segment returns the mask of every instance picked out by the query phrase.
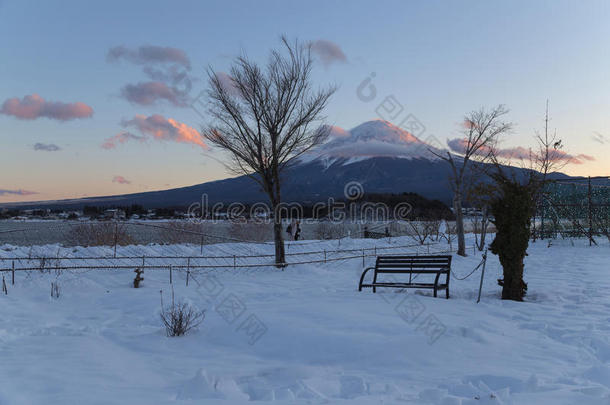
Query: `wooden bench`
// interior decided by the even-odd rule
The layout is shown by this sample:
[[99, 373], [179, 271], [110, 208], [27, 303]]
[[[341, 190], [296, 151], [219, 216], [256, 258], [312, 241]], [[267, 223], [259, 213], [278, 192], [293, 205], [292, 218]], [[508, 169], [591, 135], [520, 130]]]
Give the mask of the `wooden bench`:
[[[446, 290], [446, 298], [449, 298], [449, 286], [452, 255], [434, 256], [427, 256], [377, 256], [375, 267], [370, 267], [364, 270], [360, 279], [359, 286], [359, 292], [363, 288], [372, 287], [374, 293], [377, 287], [412, 288], [425, 289], [434, 289], [434, 297], [437, 297], [437, 290]], [[378, 274], [408, 274], [409, 278], [408, 282], [398, 281], [390, 282], [378, 281]], [[366, 274], [370, 270], [374, 270], [372, 283], [368, 284], [363, 284], [364, 278]], [[417, 280], [419, 276], [429, 274], [435, 275], [434, 282], [424, 282], [424, 280]], [[442, 274], [446, 276], [444, 283], [438, 283]]]

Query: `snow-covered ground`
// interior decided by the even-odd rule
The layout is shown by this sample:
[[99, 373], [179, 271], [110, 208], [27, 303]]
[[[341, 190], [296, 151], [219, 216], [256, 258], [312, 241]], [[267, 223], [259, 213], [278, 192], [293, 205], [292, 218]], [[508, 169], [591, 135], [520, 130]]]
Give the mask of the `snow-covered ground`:
[[[430, 291], [357, 292], [357, 282], [363, 267], [361, 259], [289, 266], [284, 272], [271, 267], [203, 270], [193, 272], [187, 288], [184, 271], [173, 271], [174, 294], [207, 311], [204, 323], [190, 335], [177, 338], [166, 337], [159, 318], [161, 289], [167, 304], [170, 293], [168, 270], [146, 270], [142, 289], [131, 289], [132, 270], [80, 270], [57, 273], [18, 272], [15, 286], [10, 285], [10, 273], [5, 273], [9, 293], [0, 297], [0, 404], [165, 404], [244, 403], [255, 400], [282, 403], [333, 403], [494, 404], [610, 404], [610, 245], [589, 247], [586, 241], [556, 241], [531, 244], [526, 262], [527, 301], [522, 303], [501, 301], [496, 280], [502, 273], [496, 256], [489, 255], [481, 303], [475, 303], [481, 272], [463, 281], [451, 280], [451, 300], [430, 297]], [[110, 249], [41, 247], [35, 249], [3, 246], [0, 257], [52, 254], [94, 255]], [[224, 244], [205, 246], [205, 255], [271, 253], [272, 245]], [[200, 246], [119, 247], [118, 255], [135, 252], [198, 255]], [[343, 239], [341, 249], [407, 244], [407, 238], [384, 241]], [[482, 260], [479, 253], [465, 258], [454, 256], [453, 271], [458, 278], [466, 275]], [[304, 250], [337, 249], [337, 241], [300, 246]], [[50, 281], [59, 281], [61, 298], [50, 299]]]

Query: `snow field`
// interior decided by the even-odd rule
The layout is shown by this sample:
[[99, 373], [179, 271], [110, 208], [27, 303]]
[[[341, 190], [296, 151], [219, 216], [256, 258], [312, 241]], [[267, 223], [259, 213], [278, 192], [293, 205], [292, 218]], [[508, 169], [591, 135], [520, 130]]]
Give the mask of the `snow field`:
[[[357, 292], [358, 279], [363, 269], [361, 259], [289, 266], [282, 272], [273, 267], [201, 270], [193, 271], [187, 288], [185, 271], [173, 271], [174, 296], [207, 311], [203, 324], [191, 334], [180, 338], [167, 338], [159, 320], [161, 289], [166, 305], [170, 298], [169, 273], [164, 269], [145, 271], [142, 289], [130, 288], [135, 274], [130, 270], [76, 270], [60, 273], [18, 272], [15, 286], [10, 285], [10, 273], [5, 273], [9, 293], [0, 297], [0, 404], [159, 404], [244, 403], [255, 401], [282, 403], [346, 403], [483, 404], [610, 404], [610, 245], [589, 247], [585, 241], [556, 241], [549, 248], [546, 241], [530, 244], [525, 277], [530, 289], [525, 303], [501, 301], [496, 280], [502, 273], [496, 256], [489, 254], [481, 304], [475, 304], [481, 272], [463, 281], [451, 280], [451, 299], [433, 298], [430, 291]], [[112, 253], [108, 248], [61, 248], [54, 245], [33, 248], [2, 246], [1, 257], [67, 254], [86, 256]], [[117, 254], [200, 255], [199, 246], [177, 245], [118, 248]], [[273, 252], [270, 244], [223, 244], [204, 246], [206, 255], [265, 254]], [[452, 270], [457, 277], [467, 275], [482, 259], [470, 250], [467, 258], [454, 256]], [[395, 238], [391, 241], [343, 239], [340, 245], [344, 249], [411, 243], [410, 239]], [[338, 248], [336, 240], [289, 248], [307, 251]], [[50, 283], [57, 280], [62, 288], [59, 300], [50, 298]], [[365, 258], [369, 266], [375, 258]]]

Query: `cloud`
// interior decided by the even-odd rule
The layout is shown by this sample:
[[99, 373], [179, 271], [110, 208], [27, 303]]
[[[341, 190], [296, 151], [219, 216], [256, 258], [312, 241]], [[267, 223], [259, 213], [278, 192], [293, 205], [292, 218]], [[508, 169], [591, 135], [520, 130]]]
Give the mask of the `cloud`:
[[63, 121], [84, 118], [90, 118], [93, 114], [93, 109], [89, 106], [81, 102], [69, 103], [46, 101], [37, 94], [24, 96], [21, 100], [18, 98], [12, 98], [8, 99], [4, 102], [0, 110], [0, 114], [11, 115], [19, 119], [28, 120], [32, 120], [43, 117]]
[[593, 140], [603, 145], [609, 142], [610, 142], [610, 138], [609, 138], [603, 134], [602, 134], [598, 132], [594, 132], [594, 134], [592, 137]]
[[142, 82], [135, 84], [129, 84], [123, 87], [120, 94], [126, 99], [132, 103], [142, 105], [152, 105], [161, 100], [166, 100], [171, 104], [178, 107], [185, 107], [187, 104], [185, 95], [181, 93], [174, 88], [168, 86], [164, 83], [160, 82]]
[[330, 126], [329, 138], [346, 138], [350, 136], [351, 136], [350, 132], [340, 127], [336, 126]]
[[431, 150], [440, 153], [436, 147], [419, 139], [404, 129], [382, 120], [373, 120], [362, 124], [348, 131], [340, 127], [329, 125], [330, 133], [327, 141], [311, 151], [308, 157], [341, 158], [359, 158], [377, 157], [433, 158]]
[[33, 146], [33, 150], [38, 151], [45, 151], [52, 152], [61, 150], [62, 149], [58, 145], [52, 144], [37, 143]]
[[583, 154], [573, 155], [559, 150], [555, 150], [551, 152], [551, 160], [553, 161], [564, 162], [574, 164], [583, 164], [587, 161], [596, 161], [595, 157], [589, 155]]
[[320, 58], [323, 64], [327, 67], [336, 62], [344, 63], [347, 62], [347, 58], [340, 46], [330, 41], [326, 40], [317, 40], [310, 43], [311, 51]]
[[130, 140], [134, 140], [140, 142], [145, 141], [145, 137], [136, 135], [129, 132], [122, 132], [107, 139], [102, 143], [101, 148], [106, 149], [112, 149], [116, 148], [117, 144], [124, 144]]
[[121, 90], [121, 96], [132, 103], [142, 105], [152, 105], [160, 101], [164, 100], [176, 107], [185, 107], [189, 106], [187, 95], [192, 88], [192, 84], [196, 79], [190, 75], [191, 63], [186, 53], [182, 50], [176, 48], [147, 45], [132, 49], [121, 46], [112, 48], [108, 51], [107, 58], [108, 62], [115, 62], [121, 60], [125, 60], [134, 64], [142, 66], [142, 71], [151, 80], [147, 82], [140, 82], [136, 84], [127, 84]]
[[[457, 153], [464, 154], [468, 146], [468, 141], [464, 138], [455, 138], [453, 139], [447, 140], [447, 144], [451, 150]], [[484, 156], [488, 154], [491, 150], [491, 148], [485, 146], [480, 148], [474, 155], [480, 156]]]
[[38, 194], [37, 192], [20, 189], [15, 190], [1, 189], [0, 190], [0, 196], [7, 195], [14, 195], [27, 196], [31, 195]]
[[[496, 148], [494, 152], [496, 156], [507, 159], [530, 160], [534, 160], [538, 159], [539, 154], [530, 149], [519, 146], [515, 147], [505, 148]], [[595, 157], [584, 154], [573, 155], [561, 150], [551, 150], [549, 156], [550, 161], [555, 162], [561, 162], [573, 164], [582, 164], [586, 161], [595, 161]], [[449, 148], [454, 152], [462, 154], [464, 153], [467, 145], [467, 140], [463, 138], [455, 138], [447, 141]], [[491, 147], [483, 147], [475, 154], [479, 156], [485, 156], [491, 151]]]
[[143, 135], [141, 137], [130, 132], [124, 132], [107, 139], [101, 146], [103, 149], [112, 149], [116, 147], [117, 143], [124, 143], [132, 139], [142, 141], [147, 138], [151, 139], [196, 145], [208, 151], [209, 147], [205, 144], [203, 136], [197, 130], [171, 118], [166, 118], [158, 114], [155, 114], [147, 117], [143, 115], [136, 115], [132, 120], [123, 120], [121, 124], [125, 128], [131, 128], [135, 129]]
[[129, 62], [140, 65], [155, 64], [165, 64], [167, 63], [180, 65], [187, 69], [191, 69], [191, 63], [186, 53], [182, 50], [176, 48], [147, 45], [141, 46], [135, 49], [129, 49], [123, 46], [119, 46], [109, 49], [107, 56], [108, 62], [115, 62], [123, 59]]
[[124, 184], [131, 184], [131, 181], [127, 180], [125, 177], [118, 175], [117, 175], [113, 177], [112, 181], [113, 183]]
[[224, 90], [229, 94], [233, 96], [238, 96], [241, 94], [239, 90], [235, 85], [233, 78], [229, 74], [219, 71], [214, 73], [220, 84]]

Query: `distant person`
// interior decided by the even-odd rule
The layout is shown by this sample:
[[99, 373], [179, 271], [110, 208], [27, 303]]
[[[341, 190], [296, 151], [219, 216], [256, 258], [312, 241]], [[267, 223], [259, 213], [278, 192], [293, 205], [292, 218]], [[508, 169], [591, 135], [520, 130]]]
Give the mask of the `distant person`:
[[286, 232], [290, 235], [291, 239], [295, 240], [294, 239], [294, 236], [297, 228], [297, 224], [295, 219], [292, 219], [291, 222], [286, 229]]
[[294, 233], [293, 238], [295, 241], [299, 240], [301, 232], [300, 222], [298, 221], [296, 221], [296, 229]]

